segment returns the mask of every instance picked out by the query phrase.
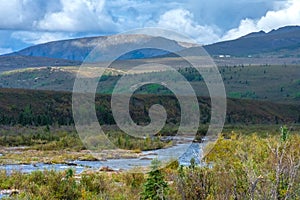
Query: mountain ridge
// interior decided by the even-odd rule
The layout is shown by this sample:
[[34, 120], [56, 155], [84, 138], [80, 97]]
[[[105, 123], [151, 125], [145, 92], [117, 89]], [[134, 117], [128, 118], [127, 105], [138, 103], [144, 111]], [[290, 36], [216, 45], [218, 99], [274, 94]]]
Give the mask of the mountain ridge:
[[[161, 37], [156, 37], [140, 34], [142, 35], [131, 34], [133, 35], [120, 35], [89, 37], [56, 41], [49, 42], [28, 47], [19, 51], [8, 54], [5, 56], [13, 56], [17, 55], [28, 56], [45, 57], [78, 61], [83, 61], [96, 46], [101, 54], [98, 61], [102, 61], [107, 56], [115, 49], [124, 49], [124, 51], [130, 47], [139, 44], [149, 45], [153, 43], [158, 43], [166, 45], [171, 48], [177, 51], [181, 50], [185, 48], [183, 44], [179, 42]], [[144, 49], [128, 53], [119, 59], [130, 59], [147, 58], [162, 55], [169, 53], [161, 50], [151, 50]]]
[[[204, 46], [210, 55], [228, 55], [238, 57], [242, 57], [255, 56], [259, 57], [263, 56], [272, 55], [275, 57], [282, 57], [295, 56], [300, 56], [300, 53], [294, 51], [300, 48], [300, 26], [286, 26], [266, 33], [262, 31], [251, 33], [234, 40], [225, 41], [216, 43], [209, 45]], [[285, 55], [279, 55], [282, 54], [282, 50], [286, 50]]]
[[[68, 65], [80, 65], [94, 48], [96, 45], [100, 45], [100, 53], [96, 61], [105, 61], [111, 56], [111, 52], [118, 50], [126, 50], [139, 45], [140, 43], [146, 46], [155, 43], [166, 45], [175, 51], [187, 56], [197, 56], [198, 49], [197, 44], [186, 43], [179, 41], [171, 40], [161, 37], [155, 37], [147, 35], [118, 35], [116, 36], [103, 36], [80, 38], [70, 39], [50, 42], [32, 46], [16, 52], [0, 56], [0, 72], [3, 71], [30, 67]], [[288, 26], [267, 32], [261, 31], [251, 33], [234, 40], [225, 41], [203, 46], [204, 49], [214, 58], [218, 65], [228, 65], [229, 62], [232, 65], [238, 65], [252, 63], [265, 64], [269, 64], [270, 59], [275, 61], [279, 64], [283, 63], [290, 64], [295, 64], [299, 63], [300, 57], [300, 26]], [[119, 57], [119, 60], [150, 59], [156, 58], [179, 57], [176, 54], [161, 50], [153, 49], [142, 49], [133, 51]], [[246, 62], [237, 60], [240, 58], [253, 59]], [[221, 58], [221, 63], [217, 60]]]

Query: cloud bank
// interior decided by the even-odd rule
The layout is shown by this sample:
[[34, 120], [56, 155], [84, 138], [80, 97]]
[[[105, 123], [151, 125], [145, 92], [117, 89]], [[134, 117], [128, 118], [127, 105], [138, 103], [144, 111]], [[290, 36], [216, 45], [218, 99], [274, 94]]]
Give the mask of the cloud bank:
[[200, 25], [195, 22], [193, 14], [187, 10], [181, 9], [176, 9], [165, 12], [163, 15], [160, 16], [158, 23], [157, 21], [157, 26], [164, 28], [168, 28], [185, 34], [190, 37], [191, 37], [199, 43], [202, 44], [212, 43], [219, 40], [219, 36], [216, 33], [216, 29], [215, 31], [212, 27], [205, 25]]
[[47, 31], [58, 31], [73, 32], [96, 31], [103, 32], [116, 31], [118, 30], [117, 26], [113, 21], [111, 17], [105, 12], [104, 8], [105, 0], [61, 0], [61, 10], [57, 12], [47, 13], [45, 15], [41, 20], [33, 24], [34, 27], [40, 30]]

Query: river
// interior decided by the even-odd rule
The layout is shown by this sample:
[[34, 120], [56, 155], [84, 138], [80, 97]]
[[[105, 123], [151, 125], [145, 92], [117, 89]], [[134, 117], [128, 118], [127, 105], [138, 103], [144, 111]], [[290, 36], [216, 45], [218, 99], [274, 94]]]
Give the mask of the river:
[[119, 159], [111, 159], [104, 161], [80, 161], [76, 160], [74, 161], [70, 161], [65, 164], [47, 164], [43, 163], [29, 164], [16, 164], [0, 165], [0, 170], [4, 170], [8, 173], [15, 171], [20, 171], [24, 173], [29, 173], [33, 171], [40, 170], [55, 170], [59, 171], [68, 169], [69, 168], [73, 168], [77, 175], [87, 169], [93, 170], [97, 170], [102, 167], [108, 167], [114, 170], [128, 170], [135, 167], [142, 167], [149, 166], [153, 158], [157, 158], [160, 160], [165, 161], [178, 158], [178, 152], [184, 152], [179, 158], [178, 160], [181, 165], [189, 165], [192, 158], [194, 158], [197, 164], [201, 164], [199, 159], [202, 152], [201, 148], [203, 144], [195, 143], [190, 143], [188, 144], [179, 144], [168, 148], [156, 150], [148, 151], [143, 151], [141, 158]]

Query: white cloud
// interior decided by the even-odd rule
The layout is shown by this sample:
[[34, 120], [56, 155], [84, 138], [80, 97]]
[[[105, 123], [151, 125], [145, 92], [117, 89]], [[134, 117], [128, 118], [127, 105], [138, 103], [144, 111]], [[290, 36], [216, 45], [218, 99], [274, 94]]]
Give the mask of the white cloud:
[[272, 30], [273, 29], [277, 29], [284, 26], [293, 25], [300, 25], [300, 1], [298, 0], [290, 0], [285, 3], [285, 5], [278, 10], [270, 11], [267, 12], [264, 16], [257, 20], [249, 19], [245, 19], [241, 21], [239, 27], [230, 30], [223, 36], [222, 40], [226, 40], [235, 39], [242, 36], [252, 32], [263, 30], [263, 31], [268, 32]]
[[264, 28], [264, 30], [269, 31], [272, 29], [276, 29], [282, 27], [282, 26], [293, 25], [300, 25], [300, 1], [298, 0], [288, 1], [286, 8], [276, 11], [270, 11], [257, 22], [257, 26], [260, 28]]
[[245, 19], [241, 21], [239, 27], [230, 30], [224, 35], [226, 36], [223, 36], [222, 40], [229, 40], [238, 38], [252, 32], [258, 31], [258, 29], [256, 23], [251, 19]]
[[117, 26], [113, 21], [110, 16], [105, 13], [104, 8], [105, 0], [61, 0], [62, 7], [60, 11], [47, 13], [42, 20], [35, 22], [35, 26], [39, 29], [49, 31], [66, 31], [73, 32], [96, 31], [107, 31], [109, 32], [117, 30]]
[[45, 13], [54, 12], [59, 6], [59, 0], [44, 1], [38, 0], [0, 0], [0, 29], [5, 30], [31, 30], [35, 29], [34, 22], [42, 19]]
[[13, 33], [12, 33], [11, 37], [22, 41], [29, 44], [39, 44], [57, 40], [69, 39], [72, 35], [71, 33], [47, 32], [37, 32], [21, 31], [17, 31]]
[[187, 10], [183, 9], [174, 9], [169, 11], [168, 11], [161, 15], [157, 24], [159, 27], [171, 29], [187, 35], [191, 37], [195, 40], [199, 42], [201, 44], [206, 44], [214, 42], [219, 40], [219, 36], [216, 33], [217, 31], [211, 27], [206, 25], [203, 26], [196, 23], [194, 20], [193, 14]]
[[8, 1], [4, 0], [0, 0], [0, 26], [3, 28], [8, 28], [6, 29], [13, 28], [18, 28], [21, 26], [23, 27], [28, 25], [26, 21], [28, 20], [28, 13], [23, 11], [23, 6], [25, 2], [21, 0], [12, 0]]
[[13, 52], [14, 51], [10, 48], [0, 48], [0, 55], [1, 55]]

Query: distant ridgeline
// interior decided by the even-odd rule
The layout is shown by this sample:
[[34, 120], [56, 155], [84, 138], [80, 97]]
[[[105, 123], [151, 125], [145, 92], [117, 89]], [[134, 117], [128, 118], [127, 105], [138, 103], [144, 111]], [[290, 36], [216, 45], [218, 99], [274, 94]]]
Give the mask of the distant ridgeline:
[[[68, 92], [47, 91], [14, 89], [6, 89], [0, 88], [0, 124], [7, 125], [13, 125], [17, 124], [24, 125], [34, 125], [38, 126], [43, 125], [70, 125], [74, 124], [72, 114], [72, 94]], [[290, 123], [300, 123], [300, 105], [290, 104], [278, 104], [265, 101], [246, 100], [236, 99], [228, 99], [227, 104], [227, 110], [226, 123], [235, 124], [267, 124]], [[130, 113], [133, 119], [137, 124], [146, 125], [150, 120], [148, 113], [149, 108], [154, 104], [160, 104], [164, 106], [168, 115], [167, 124], [180, 124], [180, 105], [175, 96], [169, 95], [157, 95], [137, 94], [132, 97], [130, 103]], [[110, 107], [110, 95], [96, 95], [95, 107], [100, 124], [115, 124]], [[202, 124], [206, 124], [210, 122], [210, 98], [203, 97], [199, 97], [198, 100], [201, 113], [200, 119]]]

